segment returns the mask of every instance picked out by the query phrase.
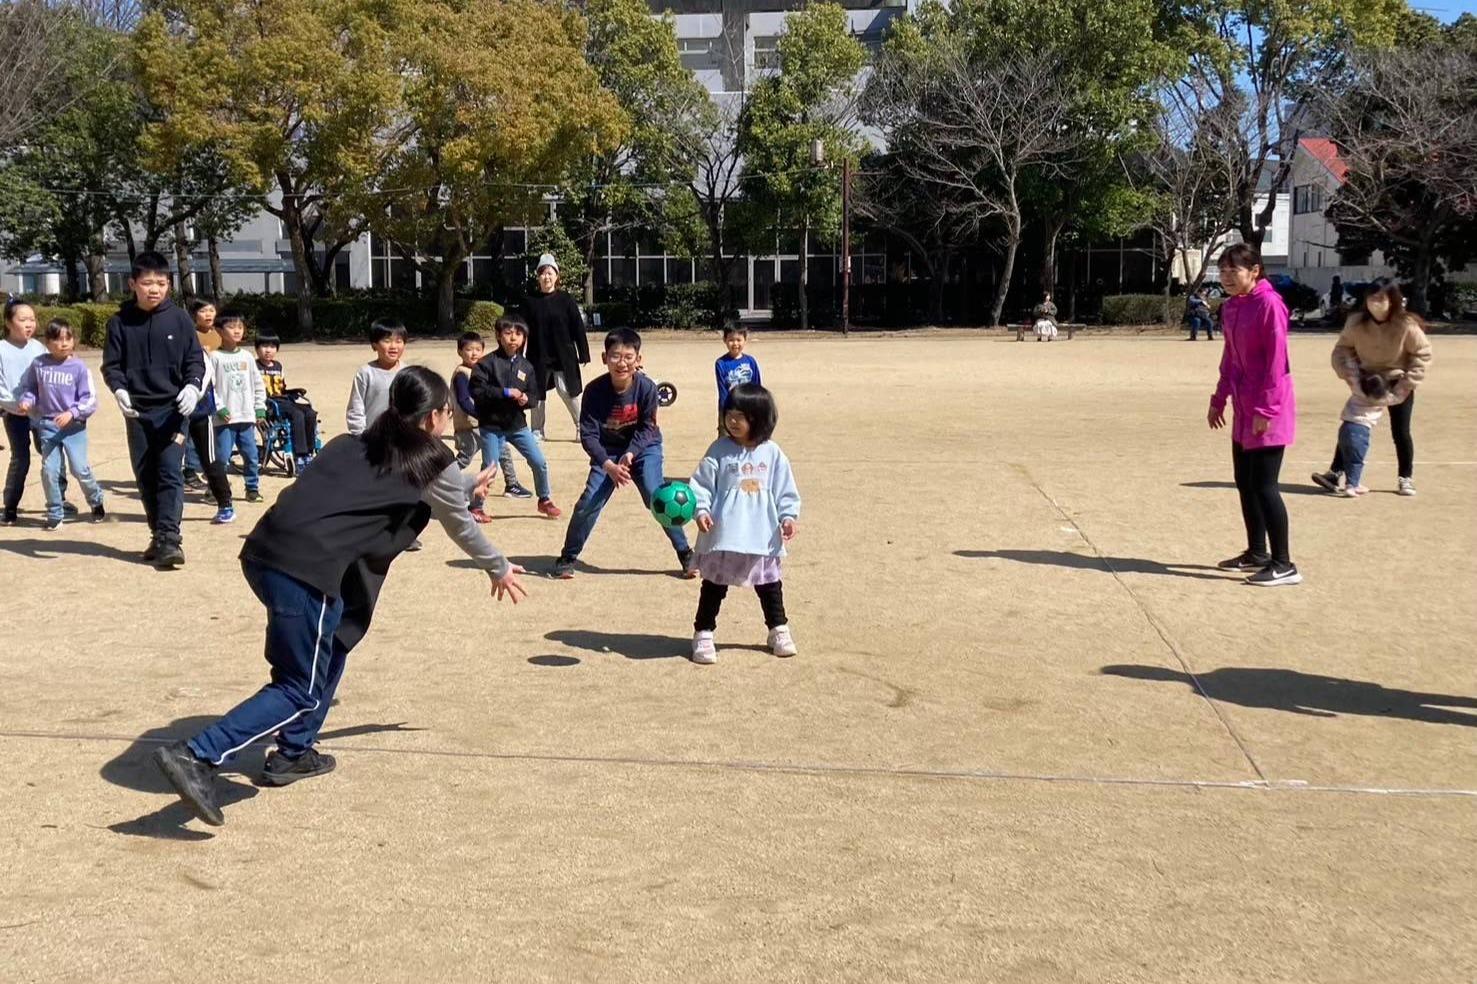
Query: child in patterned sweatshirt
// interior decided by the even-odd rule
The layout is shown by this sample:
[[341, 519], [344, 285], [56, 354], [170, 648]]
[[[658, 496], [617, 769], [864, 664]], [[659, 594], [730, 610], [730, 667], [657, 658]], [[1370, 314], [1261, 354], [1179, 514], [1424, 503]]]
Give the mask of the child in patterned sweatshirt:
[[[261, 502], [259, 456], [257, 442], [257, 421], [266, 417], [266, 389], [254, 357], [240, 346], [245, 330], [244, 317], [228, 311], [220, 317], [217, 327], [222, 339], [220, 348], [212, 356], [218, 425], [216, 455], [222, 463], [228, 462], [233, 448], [241, 450], [247, 502]], [[227, 518], [218, 513], [216, 523], [230, 522], [235, 516]]]
[[39, 356], [25, 371], [18, 388], [18, 401], [21, 411], [32, 416], [42, 460], [42, 472], [47, 506], [46, 531], [56, 531], [64, 521], [62, 476], [63, 460], [83, 489], [95, 523], [106, 519], [102, 489], [93, 476], [88, 461], [87, 420], [98, 407], [90, 370], [74, 353], [76, 339], [71, 324], [61, 318], [49, 322], [45, 332], [46, 355]]

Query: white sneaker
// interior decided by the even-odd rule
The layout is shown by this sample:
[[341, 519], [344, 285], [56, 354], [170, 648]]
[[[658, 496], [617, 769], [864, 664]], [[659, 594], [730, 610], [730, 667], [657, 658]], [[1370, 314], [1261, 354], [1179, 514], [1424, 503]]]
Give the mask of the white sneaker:
[[768, 636], [768, 647], [775, 656], [782, 657], [791, 657], [796, 655], [798, 651], [793, 639], [788, 625], [783, 625], [771, 629]]
[[693, 637], [691, 659], [694, 663], [705, 665], [715, 664], [718, 658], [715, 644], [713, 631], [696, 631]]
[[1398, 494], [1402, 496], [1416, 496], [1417, 493], [1413, 485], [1413, 479], [1408, 477], [1400, 477], [1398, 480]]

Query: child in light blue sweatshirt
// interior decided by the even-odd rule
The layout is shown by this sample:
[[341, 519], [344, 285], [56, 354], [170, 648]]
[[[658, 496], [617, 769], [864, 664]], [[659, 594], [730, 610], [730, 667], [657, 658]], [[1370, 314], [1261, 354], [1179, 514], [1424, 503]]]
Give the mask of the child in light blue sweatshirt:
[[718, 439], [708, 450], [690, 482], [697, 498], [698, 569], [703, 578], [692, 646], [692, 661], [709, 665], [717, 661], [714, 634], [718, 614], [729, 587], [754, 587], [769, 630], [768, 647], [776, 656], [789, 657], [798, 652], [787, 622], [783, 599], [781, 559], [786, 553], [785, 544], [794, 539], [801, 502], [788, 458], [771, 438], [777, 422], [777, 409], [769, 390], [754, 384], [739, 384], [730, 391], [723, 421], [729, 436]]

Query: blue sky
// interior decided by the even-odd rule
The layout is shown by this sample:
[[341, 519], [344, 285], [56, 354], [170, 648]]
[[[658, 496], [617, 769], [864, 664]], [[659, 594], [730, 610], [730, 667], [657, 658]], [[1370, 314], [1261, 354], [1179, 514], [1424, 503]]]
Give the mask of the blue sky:
[[1453, 21], [1463, 13], [1470, 13], [1477, 14], [1477, 0], [1412, 0], [1411, 6], [1447, 22]]

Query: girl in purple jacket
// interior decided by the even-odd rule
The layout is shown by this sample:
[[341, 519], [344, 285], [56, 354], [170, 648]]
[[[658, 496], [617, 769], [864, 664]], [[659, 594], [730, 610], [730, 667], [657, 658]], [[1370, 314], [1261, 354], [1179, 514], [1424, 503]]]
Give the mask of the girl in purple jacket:
[[1223, 351], [1218, 384], [1210, 403], [1207, 419], [1212, 430], [1224, 427], [1227, 397], [1233, 401], [1232, 441], [1234, 474], [1249, 543], [1246, 551], [1217, 565], [1224, 570], [1254, 571], [1247, 583], [1259, 586], [1294, 585], [1303, 580], [1290, 558], [1287, 514], [1278, 484], [1285, 448], [1293, 443], [1295, 431], [1295, 397], [1287, 349], [1288, 315], [1284, 302], [1264, 275], [1260, 253], [1248, 244], [1236, 244], [1227, 249], [1219, 260], [1221, 282], [1229, 296], [1221, 308]]

